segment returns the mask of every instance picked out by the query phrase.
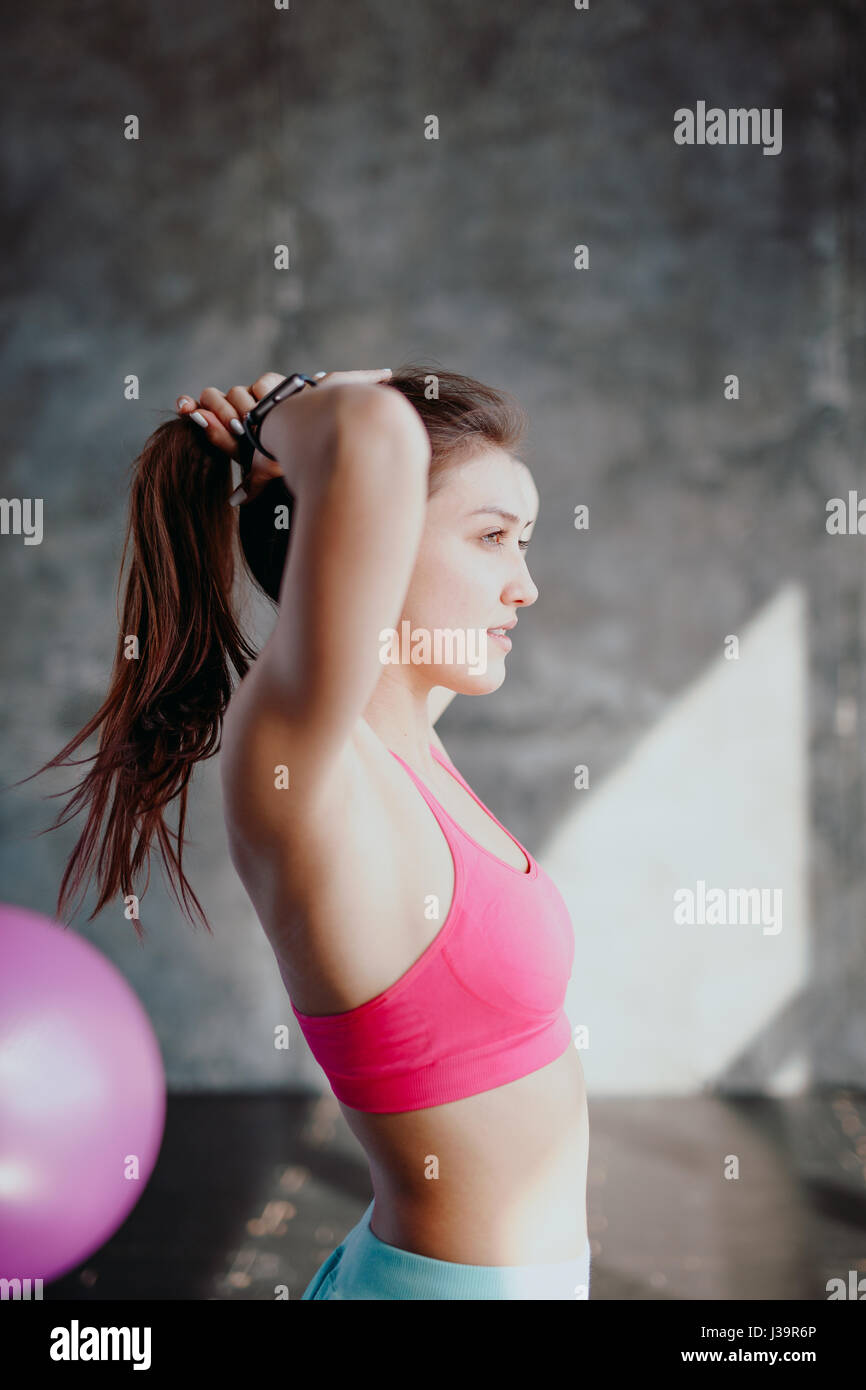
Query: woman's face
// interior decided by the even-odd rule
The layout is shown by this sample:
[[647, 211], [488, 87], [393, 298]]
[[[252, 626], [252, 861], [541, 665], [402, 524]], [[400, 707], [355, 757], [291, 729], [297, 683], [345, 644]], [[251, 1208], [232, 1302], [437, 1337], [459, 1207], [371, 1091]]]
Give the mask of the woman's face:
[[[424, 673], [425, 683], [469, 694], [490, 693], [504, 682], [508, 646], [489, 634], [489, 629], [512, 623], [539, 595], [528, 570], [525, 550], [533, 531], [540, 501], [528, 467], [501, 449], [484, 448], [447, 472], [440, 488], [428, 501], [425, 526], [401, 617], [401, 628], [416, 645], [420, 634], [428, 636], [429, 648], [418, 647], [423, 663], [412, 668]], [[509, 637], [521, 640], [512, 628]], [[499, 513], [513, 513], [514, 520]]]

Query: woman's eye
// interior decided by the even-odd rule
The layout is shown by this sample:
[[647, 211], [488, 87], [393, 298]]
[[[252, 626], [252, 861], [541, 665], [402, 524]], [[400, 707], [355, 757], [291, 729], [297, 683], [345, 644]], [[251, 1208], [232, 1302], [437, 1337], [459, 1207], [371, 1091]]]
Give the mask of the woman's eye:
[[[490, 542], [495, 538], [505, 534], [501, 528], [495, 531], [487, 534], [482, 538], [485, 542]], [[519, 548], [526, 550], [531, 542], [528, 541], [518, 541]]]

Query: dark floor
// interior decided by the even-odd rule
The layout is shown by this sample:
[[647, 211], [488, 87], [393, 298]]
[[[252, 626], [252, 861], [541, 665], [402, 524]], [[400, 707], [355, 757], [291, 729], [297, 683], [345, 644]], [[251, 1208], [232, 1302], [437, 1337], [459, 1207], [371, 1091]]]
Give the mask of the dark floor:
[[[866, 1094], [842, 1091], [790, 1100], [693, 1098], [590, 1100], [589, 1228], [593, 1251], [592, 1298], [615, 1300], [825, 1300], [827, 1278], [866, 1274]], [[114, 1238], [77, 1270], [45, 1288], [45, 1299], [273, 1300], [275, 1285], [285, 1284], [296, 1300], [324, 1258], [356, 1222], [373, 1195], [364, 1158], [334, 1099], [269, 1096], [172, 1096], [169, 1100], [165, 1138], [157, 1167], [137, 1208]], [[726, 1177], [738, 1163], [739, 1177]]]

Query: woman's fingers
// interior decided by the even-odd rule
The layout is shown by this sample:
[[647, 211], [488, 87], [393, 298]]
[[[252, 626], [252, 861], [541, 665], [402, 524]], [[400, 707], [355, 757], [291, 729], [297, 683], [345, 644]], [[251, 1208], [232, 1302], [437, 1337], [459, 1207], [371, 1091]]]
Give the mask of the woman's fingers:
[[[192, 415], [193, 420], [198, 415], [206, 420], [205, 431], [209, 440], [218, 448], [234, 457], [237, 453], [237, 433], [232, 430], [231, 422], [238, 419], [238, 407], [231, 403], [223, 392], [215, 388], [209, 387], [202, 390], [198, 408]], [[250, 403], [243, 407], [244, 413], [253, 403], [250, 397]], [[232, 388], [234, 392], [245, 388]]]
[[[265, 372], [250, 386], [235, 386], [225, 393], [213, 387], [206, 387], [201, 393], [199, 400], [184, 395], [177, 399], [176, 407], [179, 414], [189, 416], [206, 434], [212, 444], [232, 457], [239, 457], [238, 441], [244, 437], [241, 419], [256, 403], [271, 391], [285, 378], [285, 374], [277, 372]], [[316, 379], [322, 385], [333, 385], [343, 381], [366, 382], [384, 382], [391, 374], [390, 368], [325, 372], [316, 373]], [[257, 464], [263, 456], [257, 455]]]
[[266, 395], [285, 379], [285, 373], [267, 372], [258, 378], [248, 389], [254, 398], [252, 404]]
[[236, 421], [256, 405], [257, 399], [251, 392], [249, 388], [244, 386], [234, 386], [226, 394], [225, 398], [229, 408], [222, 417], [225, 423], [230, 425], [232, 418]]
[[202, 408], [201, 404], [192, 397], [181, 396], [176, 403], [177, 413], [182, 416], [188, 416], [207, 436], [210, 442], [224, 451], [234, 456], [236, 452], [233, 437], [227, 435], [226, 430], [219, 417], [213, 411]]

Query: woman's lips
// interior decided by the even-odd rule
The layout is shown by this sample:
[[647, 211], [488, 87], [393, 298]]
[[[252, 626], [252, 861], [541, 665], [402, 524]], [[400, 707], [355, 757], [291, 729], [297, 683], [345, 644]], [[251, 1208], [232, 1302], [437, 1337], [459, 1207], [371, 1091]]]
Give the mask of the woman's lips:
[[512, 646], [512, 642], [507, 633], [501, 633], [488, 629], [487, 633], [490, 640], [500, 645], [506, 651], [510, 650]]

